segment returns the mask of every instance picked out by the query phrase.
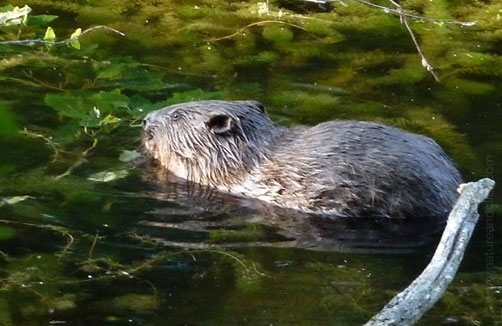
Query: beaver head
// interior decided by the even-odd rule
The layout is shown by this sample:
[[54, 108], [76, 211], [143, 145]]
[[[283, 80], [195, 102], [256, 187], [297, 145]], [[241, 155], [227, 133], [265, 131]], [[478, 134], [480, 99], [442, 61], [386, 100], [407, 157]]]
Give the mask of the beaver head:
[[213, 186], [231, 185], [242, 181], [250, 171], [258, 167], [262, 160], [266, 159], [270, 152], [270, 147], [276, 137], [280, 135], [283, 129], [275, 125], [267, 116], [261, 103], [254, 101], [199, 101], [174, 105], [149, 113], [143, 121], [143, 143], [146, 154], [158, 160], [166, 168], [175, 175], [193, 182]]

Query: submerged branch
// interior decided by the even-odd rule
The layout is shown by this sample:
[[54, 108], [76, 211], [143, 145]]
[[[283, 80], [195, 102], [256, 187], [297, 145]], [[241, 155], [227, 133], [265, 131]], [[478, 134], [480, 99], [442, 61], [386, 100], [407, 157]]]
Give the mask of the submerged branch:
[[208, 42], [214, 42], [233, 38], [239, 35], [249, 28], [256, 26], [260, 26], [272, 23], [279, 24], [287, 25], [301, 30], [306, 31], [306, 29], [300, 26], [286, 22], [278, 20], [263, 20], [265, 21], [261, 21], [249, 24], [241, 28], [236, 32], [226, 36], [210, 39], [209, 38]]
[[43, 139], [46, 143], [54, 152], [53, 158], [51, 162], [52, 163], [56, 162], [58, 159], [59, 152], [58, 147], [59, 144], [55, 143], [50, 137], [45, 136], [42, 134], [30, 131], [25, 128], [19, 132], [22, 136], [23, 135], [34, 138], [39, 138]]
[[485, 178], [477, 182], [468, 183], [460, 186], [460, 196], [449, 215], [447, 224], [443, 233], [441, 240], [431, 261], [421, 274], [404, 290], [393, 298], [381, 311], [365, 324], [365, 326], [390, 325], [411, 325], [418, 321], [425, 312], [433, 306], [441, 297], [449, 284], [453, 281], [479, 216], [477, 209], [480, 203], [484, 201], [495, 184], [493, 180]]

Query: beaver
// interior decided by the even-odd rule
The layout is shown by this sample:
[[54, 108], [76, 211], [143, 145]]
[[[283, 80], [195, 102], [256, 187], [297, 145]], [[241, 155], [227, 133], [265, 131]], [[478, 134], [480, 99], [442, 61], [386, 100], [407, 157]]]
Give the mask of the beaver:
[[256, 101], [233, 101], [207, 100], [173, 105], [150, 113], [144, 118], [142, 142], [145, 155], [156, 160], [171, 173], [188, 181], [242, 197], [250, 197], [283, 207], [309, 213], [339, 217], [374, 217], [397, 218], [446, 217], [457, 198], [456, 190], [462, 179], [454, 164], [437, 143], [428, 137], [414, 134], [380, 123], [346, 120], [328, 121], [311, 127], [299, 126], [288, 128], [276, 125], [268, 116], [263, 105]]

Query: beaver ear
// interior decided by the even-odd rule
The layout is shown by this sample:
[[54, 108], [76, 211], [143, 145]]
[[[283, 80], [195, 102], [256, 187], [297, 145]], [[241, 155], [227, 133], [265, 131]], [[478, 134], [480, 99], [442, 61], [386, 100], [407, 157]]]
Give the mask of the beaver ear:
[[209, 115], [206, 119], [206, 124], [209, 130], [210, 130], [216, 134], [223, 134], [231, 131], [235, 124], [234, 120], [231, 116], [224, 114], [212, 114], [214, 115]]

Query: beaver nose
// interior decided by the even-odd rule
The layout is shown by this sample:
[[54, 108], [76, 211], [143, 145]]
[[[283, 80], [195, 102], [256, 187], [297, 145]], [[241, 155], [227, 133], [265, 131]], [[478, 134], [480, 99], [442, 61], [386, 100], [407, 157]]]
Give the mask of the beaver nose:
[[142, 121], [142, 125], [143, 129], [147, 129], [148, 127], [152, 126], [155, 120], [155, 111], [154, 111], [147, 114]]
[[154, 138], [154, 134], [155, 128], [150, 121], [147, 116], [142, 122], [143, 132], [144, 137], [148, 140], [152, 140]]
[[153, 124], [154, 125], [152, 120], [147, 117], [145, 117], [142, 121], [142, 127], [144, 131], [148, 131], [148, 130], [152, 129]]

